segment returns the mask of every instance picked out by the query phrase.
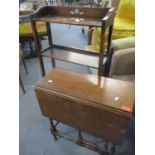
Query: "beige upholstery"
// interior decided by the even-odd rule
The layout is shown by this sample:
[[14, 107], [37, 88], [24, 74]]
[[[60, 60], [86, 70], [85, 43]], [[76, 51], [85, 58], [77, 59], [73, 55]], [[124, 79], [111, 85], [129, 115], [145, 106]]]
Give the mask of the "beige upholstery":
[[112, 41], [112, 45], [111, 46], [114, 50], [115, 51], [128, 48], [132, 48], [135, 47], [135, 37], [133, 36], [134, 37], [129, 37], [121, 38], [113, 40]]
[[126, 48], [128, 49], [124, 49], [116, 51], [115, 51], [112, 57], [111, 65], [110, 68], [109, 77], [122, 80], [129, 81], [134, 81], [135, 73], [135, 48]]

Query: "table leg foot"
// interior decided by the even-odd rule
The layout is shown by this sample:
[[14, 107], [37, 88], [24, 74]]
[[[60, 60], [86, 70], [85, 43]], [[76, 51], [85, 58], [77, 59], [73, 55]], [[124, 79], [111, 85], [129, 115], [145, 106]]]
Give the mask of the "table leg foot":
[[54, 124], [52, 119], [50, 117], [50, 120], [51, 132], [55, 140], [57, 140], [57, 138], [55, 132], [57, 132], [56, 127]]
[[114, 155], [116, 151], [115, 145], [114, 144], [111, 148], [111, 155]]

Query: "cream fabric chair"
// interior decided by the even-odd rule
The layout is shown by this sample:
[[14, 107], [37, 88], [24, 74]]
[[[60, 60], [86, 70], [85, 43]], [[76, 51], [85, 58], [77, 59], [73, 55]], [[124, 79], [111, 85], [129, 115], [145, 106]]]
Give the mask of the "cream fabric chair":
[[134, 37], [129, 37], [121, 38], [113, 40], [112, 41], [112, 45], [111, 46], [114, 50], [115, 51], [121, 50], [122, 49], [131, 48], [135, 47], [135, 37], [133, 36]]
[[128, 48], [126, 49], [122, 49], [114, 52], [112, 56], [112, 59], [110, 67], [109, 76], [110, 77], [116, 79], [127, 81], [134, 82], [135, 80], [135, 48]]
[[[109, 60], [108, 61], [106, 71], [107, 69], [107, 76], [109, 76], [110, 65], [112, 60], [113, 54], [120, 51], [124, 49], [124, 50], [130, 48], [134, 48], [135, 46], [135, 37], [128, 37], [124, 38], [116, 39], [112, 41], [112, 46], [111, 44], [112, 49], [109, 56]], [[92, 68], [89, 68], [91, 72], [91, 73], [96, 74], [97, 74], [97, 70]]]

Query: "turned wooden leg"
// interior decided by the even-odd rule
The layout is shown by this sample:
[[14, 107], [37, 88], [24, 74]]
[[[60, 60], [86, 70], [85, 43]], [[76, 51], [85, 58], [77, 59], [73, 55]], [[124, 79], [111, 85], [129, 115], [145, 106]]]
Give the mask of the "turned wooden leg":
[[83, 140], [81, 132], [81, 130], [78, 130], [78, 141], [79, 145], [82, 145], [82, 140]]
[[104, 146], [106, 152], [108, 152], [108, 143], [106, 142]]
[[49, 121], [50, 119], [51, 132], [55, 140], [57, 140], [56, 134], [54, 133], [58, 130], [56, 130], [56, 126], [54, 124], [52, 119], [50, 117]]
[[80, 140], [84, 139], [82, 137], [81, 130], [78, 130], [78, 136], [79, 140]]
[[23, 91], [23, 93], [26, 93], [23, 83], [19, 74], [19, 80], [21, 87]]
[[115, 145], [114, 144], [111, 148], [111, 155], [114, 155], [116, 151]]

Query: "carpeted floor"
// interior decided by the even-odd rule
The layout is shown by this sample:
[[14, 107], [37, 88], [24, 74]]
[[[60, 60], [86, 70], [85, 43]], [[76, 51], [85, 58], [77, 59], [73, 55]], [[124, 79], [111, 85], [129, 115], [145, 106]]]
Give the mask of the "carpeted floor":
[[[20, 149], [19, 154], [22, 155], [99, 155], [95, 152], [83, 147], [81, 147], [73, 143], [61, 138], [56, 141], [55, 142], [50, 132], [49, 120], [41, 115], [37, 100], [34, 92], [33, 87], [37, 80], [41, 78], [40, 70], [39, 69], [38, 61], [35, 57], [34, 59], [30, 59], [26, 60], [28, 68], [29, 73], [27, 76], [25, 73], [24, 68], [22, 64], [20, 64], [20, 73], [26, 90], [26, 94], [23, 94], [20, 87], [19, 105], [20, 109], [19, 114], [20, 118], [19, 123], [20, 123], [19, 144]], [[71, 27], [57, 24], [52, 25], [53, 30], [52, 33], [54, 42], [58, 44], [72, 46], [82, 48], [87, 44], [87, 33], [83, 35], [80, 27], [72, 26]], [[134, 120], [131, 120], [129, 127], [129, 132], [125, 140], [121, 146], [117, 146], [117, 155], [134, 155]], [[89, 68], [78, 65], [57, 61], [57, 66], [74, 70], [80, 72], [90, 73]], [[77, 130], [67, 126], [63, 124], [58, 125], [58, 129], [70, 135], [77, 136]], [[105, 145], [104, 144], [104, 140], [85, 133], [82, 135], [87, 139], [101, 146]], [[44, 59], [46, 69], [46, 73], [52, 69], [50, 59]], [[46, 46], [47, 42], [43, 42], [43, 46]]]

